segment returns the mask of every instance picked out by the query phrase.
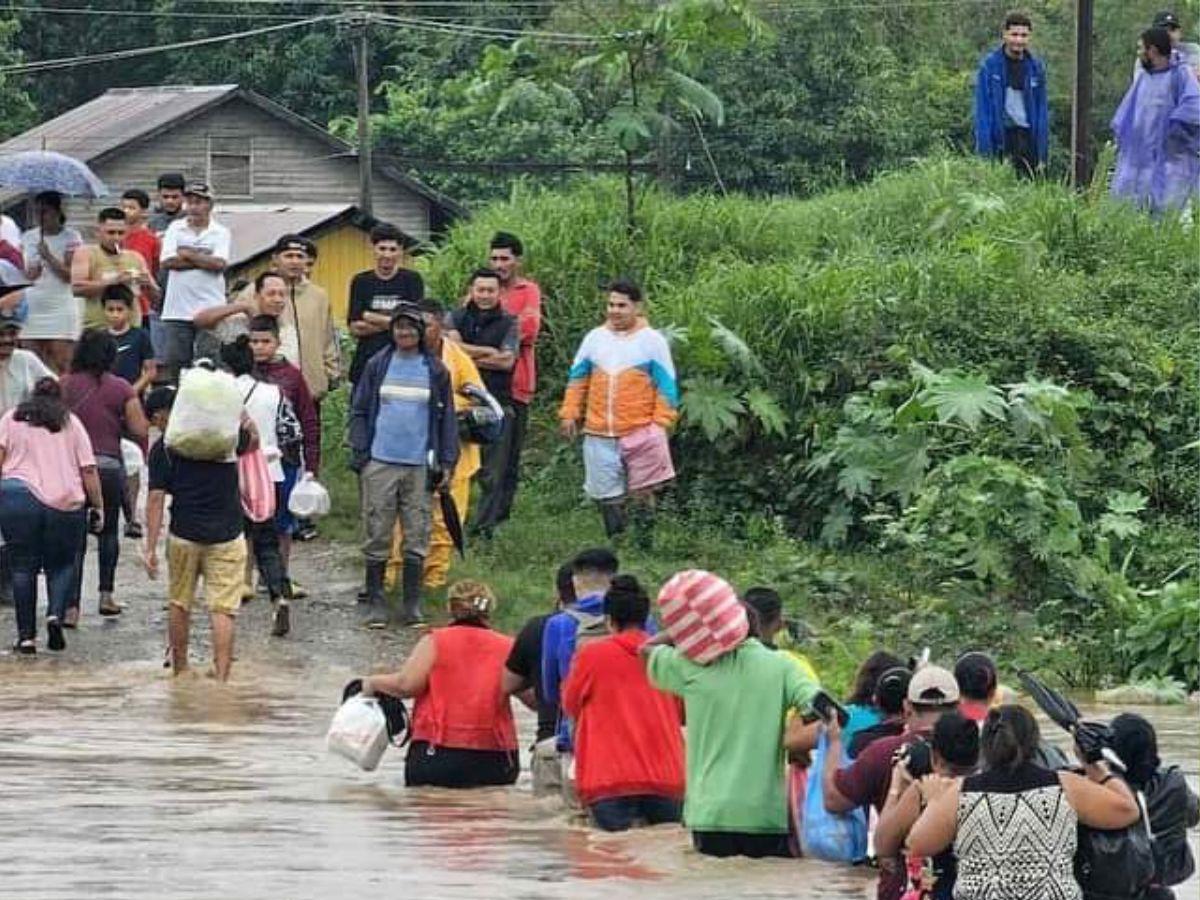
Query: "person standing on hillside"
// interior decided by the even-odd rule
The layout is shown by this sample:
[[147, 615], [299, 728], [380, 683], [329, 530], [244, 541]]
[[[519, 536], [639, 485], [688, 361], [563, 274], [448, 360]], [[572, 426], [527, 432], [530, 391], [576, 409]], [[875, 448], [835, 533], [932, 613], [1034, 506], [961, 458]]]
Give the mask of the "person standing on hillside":
[[195, 317], [197, 312], [226, 303], [224, 271], [232, 254], [230, 230], [212, 218], [214, 195], [207, 184], [193, 183], [185, 189], [186, 217], [175, 221], [167, 228], [162, 241], [161, 268], [169, 273], [161, 318], [162, 345], [158, 348], [170, 381], [177, 380], [181, 369], [191, 364], [194, 354], [196, 331]]
[[393, 350], [376, 354], [367, 364], [352, 396], [349, 428], [350, 466], [360, 477], [365, 538], [363, 547], [368, 602], [375, 608], [368, 625], [384, 626], [384, 577], [397, 518], [403, 523], [404, 536], [401, 578], [405, 625], [421, 624], [421, 588], [431, 531], [432, 497], [454, 470], [460, 451], [449, 372], [424, 346], [424, 319], [418, 308], [401, 304], [394, 313], [392, 326]]
[[504, 410], [504, 422], [499, 440], [483, 447], [481, 484], [482, 492], [476, 516], [471, 528], [473, 534], [490, 536], [499, 521], [503, 476], [508, 464], [513, 433], [512, 391], [513, 373], [519, 348], [518, 326], [516, 318], [504, 312], [500, 304], [500, 277], [492, 269], [477, 269], [470, 278], [468, 303], [451, 314], [447, 338], [457, 343], [472, 359], [480, 371], [487, 389]]
[[1012, 12], [1004, 20], [1001, 46], [985, 56], [978, 70], [975, 89], [974, 122], [976, 151], [980, 156], [1010, 159], [1020, 177], [1031, 177], [1046, 164], [1048, 157], [1049, 116], [1045, 64], [1030, 53], [1028, 48], [1033, 22], [1026, 13]]
[[1111, 122], [1118, 149], [1117, 164], [1111, 187], [1112, 196], [1126, 199], [1156, 214], [1173, 209], [1180, 209], [1196, 194], [1200, 171], [1200, 87], [1195, 74], [1182, 60], [1173, 57], [1170, 36], [1165, 28], [1149, 28], [1140, 37], [1140, 53], [1144, 74], [1133, 81]]
[[358, 342], [349, 372], [350, 383], [355, 386], [367, 362], [376, 353], [391, 346], [390, 329], [391, 314], [400, 303], [418, 303], [424, 298], [424, 281], [418, 273], [401, 265], [404, 251], [404, 236], [394, 225], [382, 223], [371, 229], [370, 236], [375, 265], [373, 269], [356, 274], [351, 281], [347, 322], [350, 333]]
[[667, 340], [647, 324], [641, 287], [623, 278], [608, 285], [606, 323], [588, 333], [578, 349], [568, 377], [568, 383], [559, 414], [561, 435], [572, 441], [582, 428], [586, 494], [599, 504], [607, 535], [611, 538], [624, 531], [627, 499], [631, 504], [643, 540], [650, 540], [656, 492], [674, 477], [667, 432], [678, 416], [679, 397], [674, 365]]
[[[101, 299], [106, 288], [114, 284], [128, 285], [134, 292], [147, 291], [152, 297], [158, 295], [158, 287], [151, 276], [149, 266], [139, 252], [124, 248], [127, 230], [126, 216], [122, 209], [107, 206], [98, 213], [97, 243], [81, 249], [72, 256], [71, 286], [74, 293], [84, 298], [83, 329], [107, 328]], [[141, 324], [141, 310], [135, 307], [133, 321], [135, 328]]]
[[541, 291], [536, 282], [524, 276], [523, 269], [524, 245], [518, 236], [504, 232], [497, 232], [490, 241], [489, 267], [500, 276], [500, 300], [503, 311], [516, 318], [518, 324], [519, 350], [512, 374], [511, 431], [505, 467], [501, 474], [495, 513], [496, 523], [509, 519], [519, 481], [520, 459], [527, 432], [529, 407], [536, 389], [536, 346], [541, 324]]

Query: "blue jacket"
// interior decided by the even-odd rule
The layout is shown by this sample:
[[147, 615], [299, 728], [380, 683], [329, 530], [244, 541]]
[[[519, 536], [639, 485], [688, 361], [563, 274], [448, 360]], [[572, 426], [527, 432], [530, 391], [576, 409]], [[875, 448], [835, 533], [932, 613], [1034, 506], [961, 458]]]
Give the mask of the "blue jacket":
[[[1005, 111], [1006, 71], [1003, 46], [983, 57], [977, 76], [974, 106], [974, 126], [976, 153], [988, 157], [999, 157], [1003, 155], [1005, 144]], [[1023, 86], [1033, 146], [1038, 162], [1044, 165], [1048, 158], [1049, 121], [1045, 64], [1026, 52], [1023, 61], [1024, 82]]]
[[[351, 450], [351, 467], [360, 470], [369, 459], [380, 405], [379, 394], [395, 351], [387, 348], [374, 355], [365, 366], [354, 390], [351, 403], [349, 427], [349, 442]], [[459, 455], [458, 427], [454, 407], [449, 373], [441, 361], [426, 353], [430, 374], [429, 431], [430, 459], [448, 473], [453, 470]]]

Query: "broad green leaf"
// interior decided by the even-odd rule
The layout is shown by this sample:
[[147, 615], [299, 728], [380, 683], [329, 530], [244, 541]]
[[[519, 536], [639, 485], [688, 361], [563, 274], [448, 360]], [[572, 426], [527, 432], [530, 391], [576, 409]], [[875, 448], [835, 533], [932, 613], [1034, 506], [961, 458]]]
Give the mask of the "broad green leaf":
[[1006, 404], [1001, 391], [978, 376], [939, 373], [935, 380], [919, 394], [920, 402], [932, 405], [936, 411], [939, 421], [944, 423], [956, 421], [973, 430], [977, 429], [984, 416], [998, 420], [1004, 419]]
[[1105, 513], [1099, 518], [1099, 528], [1102, 533], [1112, 535], [1120, 539], [1128, 539], [1138, 536], [1142, 530], [1142, 523], [1135, 517], [1121, 514]]
[[709, 316], [709, 321], [713, 339], [730, 361], [743, 371], [748, 373], [757, 374], [762, 371], [762, 366], [756, 354], [741, 337], [724, 325], [718, 318]]
[[785, 437], [787, 433], [788, 419], [786, 414], [774, 396], [764, 388], [754, 387], [745, 393], [745, 403], [747, 408], [757, 421], [765, 433]]
[[745, 406], [729, 385], [720, 379], [698, 377], [685, 381], [681, 407], [684, 423], [698, 427], [710, 442], [715, 441], [722, 435], [736, 433], [739, 427], [741, 417], [745, 412]]
[[1107, 497], [1107, 507], [1108, 511], [1115, 514], [1130, 515], [1135, 515], [1145, 510], [1147, 505], [1148, 497], [1138, 492], [1129, 492], [1115, 491]]
[[701, 117], [718, 126], [723, 125], [725, 120], [724, 106], [719, 98], [711, 89], [687, 75], [675, 69], [667, 69], [663, 74], [670, 85], [675, 99], [689, 109], [693, 110]]
[[863, 466], [853, 465], [844, 468], [840, 471], [837, 481], [838, 489], [848, 498], [853, 500], [857, 497], [870, 495], [873, 481], [876, 476], [872, 471]]

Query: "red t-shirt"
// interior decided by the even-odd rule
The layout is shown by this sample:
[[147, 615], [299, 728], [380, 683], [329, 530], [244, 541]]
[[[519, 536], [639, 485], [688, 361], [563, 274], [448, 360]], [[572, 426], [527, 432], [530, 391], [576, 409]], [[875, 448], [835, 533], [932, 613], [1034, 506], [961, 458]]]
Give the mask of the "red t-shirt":
[[540, 290], [536, 282], [519, 277], [506, 289], [502, 291], [501, 302], [505, 312], [517, 318], [520, 345], [518, 357], [514, 366], [511, 387], [512, 396], [515, 401], [525, 404], [531, 403], [536, 387], [536, 370], [535, 345], [540, 330], [541, 312]]
[[[127, 233], [124, 244], [124, 249], [132, 250], [140, 253], [146, 263], [152, 278], [157, 281], [161, 248], [161, 239], [152, 231], [145, 227], [140, 227]], [[148, 289], [143, 288], [138, 298], [142, 316], [146, 316], [152, 307]]]
[[652, 686], [637, 651], [649, 636], [641, 630], [632, 630], [583, 645], [574, 655], [562, 695], [563, 710], [576, 721], [574, 744], [577, 792], [583, 805], [614, 797], [648, 795], [682, 799], [685, 789], [684, 749], [679, 701]]

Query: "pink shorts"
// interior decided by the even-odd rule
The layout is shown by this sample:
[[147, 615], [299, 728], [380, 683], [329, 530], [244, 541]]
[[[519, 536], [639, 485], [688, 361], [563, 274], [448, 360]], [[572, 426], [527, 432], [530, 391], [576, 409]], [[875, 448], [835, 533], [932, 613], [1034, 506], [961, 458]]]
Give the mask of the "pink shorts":
[[625, 467], [627, 489], [632, 492], [647, 489], [671, 480], [676, 474], [672, 462], [667, 434], [663, 427], [653, 423], [637, 429], [619, 439], [620, 456]]

